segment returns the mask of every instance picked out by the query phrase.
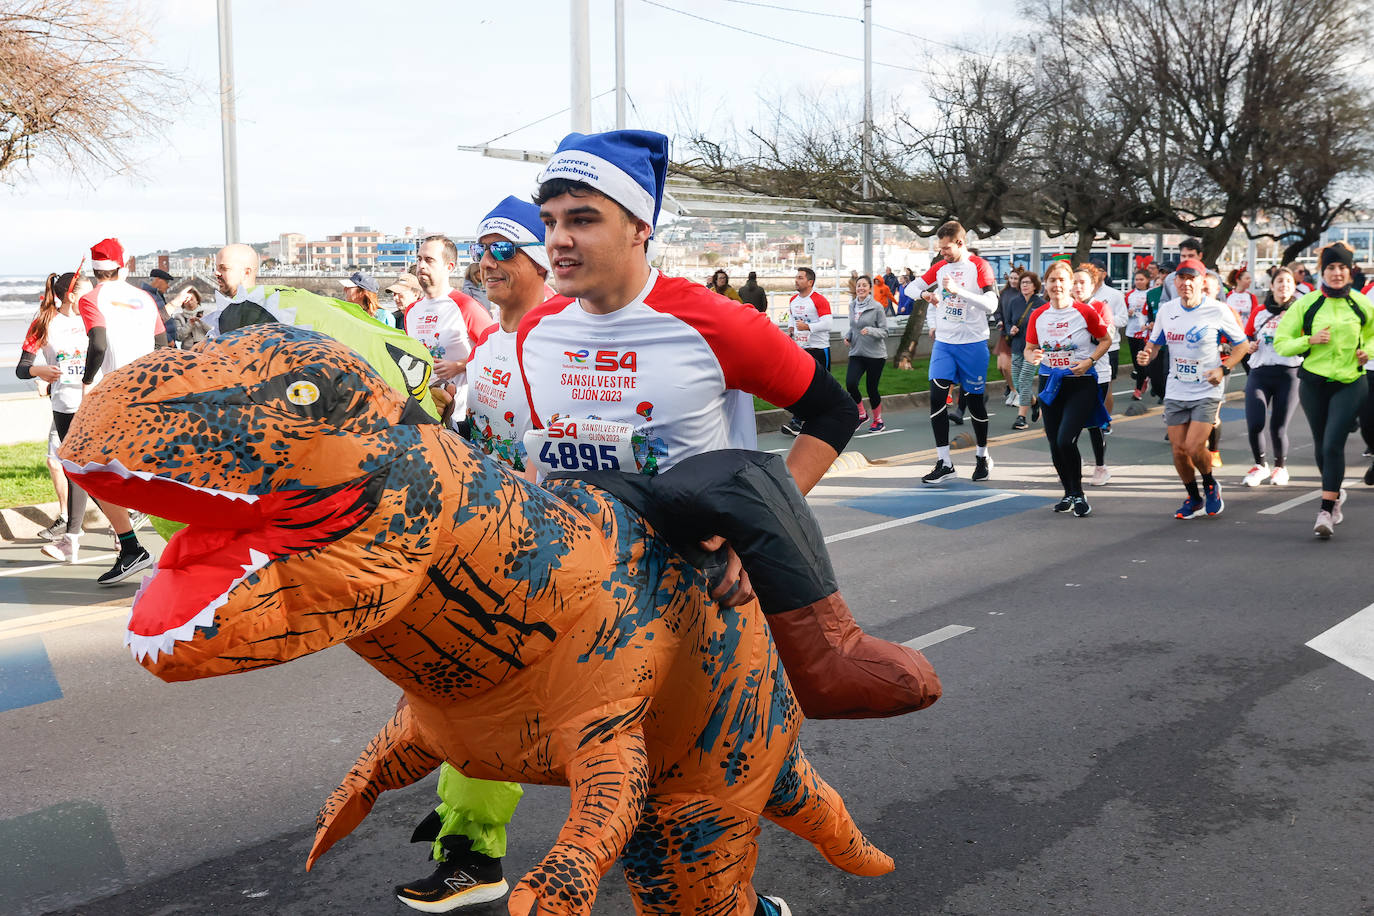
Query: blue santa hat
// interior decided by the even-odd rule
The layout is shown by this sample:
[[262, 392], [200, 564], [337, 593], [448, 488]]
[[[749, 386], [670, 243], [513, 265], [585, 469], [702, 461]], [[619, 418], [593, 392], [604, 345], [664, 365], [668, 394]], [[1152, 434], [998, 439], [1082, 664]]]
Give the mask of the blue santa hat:
[[617, 130], [596, 134], [571, 133], [563, 139], [539, 176], [539, 183], [559, 178], [585, 183], [618, 203], [636, 217], [655, 227], [661, 206], [668, 166], [668, 137], [657, 132], [638, 130]]
[[509, 195], [486, 215], [479, 225], [476, 234], [477, 240], [488, 234], [496, 234], [518, 244], [532, 243], [521, 249], [546, 271], [551, 268], [545, 244], [545, 228], [541, 220], [539, 207], [532, 203]]

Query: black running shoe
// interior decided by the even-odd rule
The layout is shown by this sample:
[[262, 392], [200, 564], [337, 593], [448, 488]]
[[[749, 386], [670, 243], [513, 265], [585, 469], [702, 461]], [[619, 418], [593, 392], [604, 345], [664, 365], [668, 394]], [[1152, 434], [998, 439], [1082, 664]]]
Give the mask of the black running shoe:
[[1364, 473], [1363, 482], [1367, 485], [1374, 486], [1374, 464]]
[[802, 423], [794, 418], [785, 423], [781, 428], [781, 432], [787, 435], [795, 437], [800, 434], [802, 427]]
[[1032, 402], [1031, 417], [1031, 423], [1039, 422], [1041, 414], [1041, 406], [1039, 400], [1037, 399]]
[[981, 456], [976, 458], [976, 465], [971, 479], [974, 481], [980, 481], [988, 479], [990, 475], [990, 468], [995, 465], [990, 456]]
[[1075, 516], [1080, 518], [1088, 516], [1091, 512], [1091, 507], [1083, 496], [1079, 495], [1072, 498], [1072, 512]]
[[415, 909], [429, 913], [444, 913], [457, 909], [498, 900], [508, 892], [509, 887], [502, 874], [501, 859], [486, 856], [471, 850], [471, 840], [462, 836], [445, 836], [440, 841], [445, 853], [445, 861], [438, 862], [435, 871], [428, 877], [395, 887], [395, 893], [400, 901]]
[[930, 486], [942, 485], [946, 480], [958, 476], [952, 464], [937, 459], [935, 466], [931, 471], [922, 477], [923, 484]]
[[97, 578], [97, 583], [102, 586], [109, 586], [118, 584], [136, 573], [149, 568], [153, 565], [153, 559], [145, 548], [139, 547], [136, 553], [120, 553], [111, 569]]
[[1027, 418], [1024, 416], [1018, 416], [1014, 422], [1012, 428], [1014, 430], [1023, 430], [1027, 429], [1029, 424]]
[[1067, 495], [1052, 507], [1054, 512], [1059, 513], [1069, 512], [1073, 507], [1073, 498]]
[[962, 426], [965, 422], [965, 418], [962, 411], [951, 411], [948, 411], [949, 420], [955, 424]]

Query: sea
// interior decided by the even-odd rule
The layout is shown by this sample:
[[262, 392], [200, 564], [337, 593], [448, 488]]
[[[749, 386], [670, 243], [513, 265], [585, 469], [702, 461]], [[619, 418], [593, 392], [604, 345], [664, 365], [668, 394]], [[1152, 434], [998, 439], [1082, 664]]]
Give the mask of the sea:
[[14, 375], [13, 368], [18, 362], [21, 347], [28, 328], [37, 310], [46, 279], [46, 275], [0, 275], [0, 394], [15, 393], [36, 390], [33, 382], [20, 380]]

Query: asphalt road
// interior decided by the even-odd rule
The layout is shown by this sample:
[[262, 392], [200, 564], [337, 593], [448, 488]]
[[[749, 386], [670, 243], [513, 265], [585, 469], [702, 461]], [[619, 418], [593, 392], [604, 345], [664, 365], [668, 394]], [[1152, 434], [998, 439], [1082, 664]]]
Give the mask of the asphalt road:
[[[1329, 543], [1311, 538], [1316, 482], [1304, 419], [1295, 417], [1292, 485], [1245, 490], [1234, 484], [1249, 466], [1242, 421], [1227, 407], [1225, 513], [1213, 519], [1178, 522], [1171, 515], [1181, 498], [1157, 414], [1118, 421], [1108, 444], [1113, 481], [1090, 494], [1095, 512], [1081, 520], [1048, 511], [1058, 494], [1041, 433], [1008, 434], [1012, 411], [996, 406], [993, 480], [928, 491], [917, 482], [931, 462], [924, 412], [891, 413], [888, 434], [857, 437], [851, 447], [878, 463], [829, 477], [811, 495], [849, 602], [867, 629], [896, 642], [923, 638], [946, 692], [930, 710], [890, 721], [807, 722], [802, 740], [818, 769], [840, 790], [859, 824], [899, 865], [883, 879], [857, 879], [831, 868], [803, 841], [765, 824], [756, 886], [786, 898], [796, 914], [1374, 914], [1369, 858], [1374, 834], [1374, 612], [1364, 614], [1322, 644], [1365, 673], [1305, 645], [1372, 603], [1364, 568], [1374, 536], [1374, 492], [1353, 481], [1344, 523]], [[369, 819], [307, 874], [303, 869], [318, 805], [388, 715], [397, 691], [344, 648], [239, 677], [166, 686], [133, 664], [122, 644], [123, 609], [93, 602], [131, 597], [132, 589], [99, 590], [92, 582], [105, 562], [34, 570], [34, 545], [0, 545], [0, 878], [0, 911], [13, 914], [412, 913], [389, 895], [392, 883], [428, 872], [423, 847], [406, 845], [411, 828], [433, 802], [433, 780], [384, 796]], [[530, 787], [513, 823], [506, 871], [513, 881], [546, 851], [566, 812], [567, 790]], [[632, 913], [623, 881], [614, 871], [603, 883], [597, 913]], [[1357, 436], [1348, 448], [1353, 478], [1364, 471]], [[972, 470], [971, 452], [955, 452], [962, 476]]]

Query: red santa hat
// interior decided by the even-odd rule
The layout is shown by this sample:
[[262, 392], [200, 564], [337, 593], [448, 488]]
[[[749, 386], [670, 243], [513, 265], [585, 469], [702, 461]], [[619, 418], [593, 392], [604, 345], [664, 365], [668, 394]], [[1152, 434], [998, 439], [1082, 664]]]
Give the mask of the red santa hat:
[[92, 269], [101, 270], [116, 270], [123, 269], [125, 265], [125, 252], [120, 242], [115, 238], [106, 238], [92, 246], [90, 253]]

